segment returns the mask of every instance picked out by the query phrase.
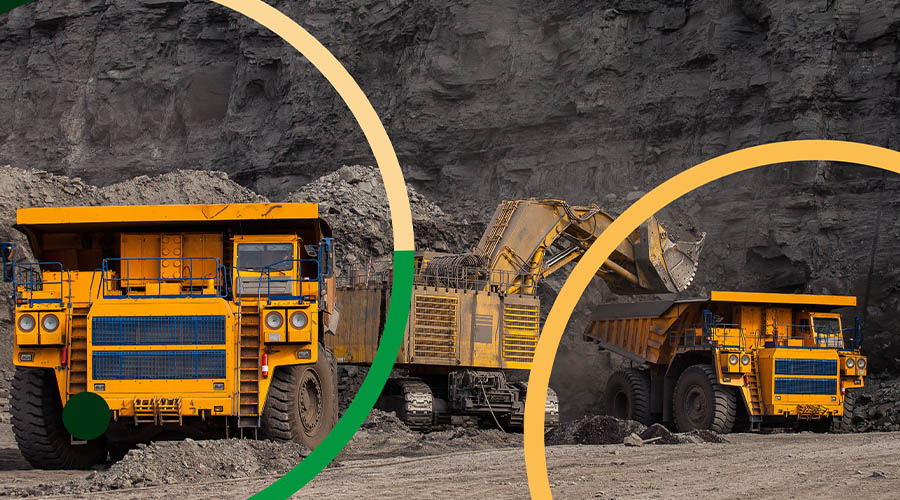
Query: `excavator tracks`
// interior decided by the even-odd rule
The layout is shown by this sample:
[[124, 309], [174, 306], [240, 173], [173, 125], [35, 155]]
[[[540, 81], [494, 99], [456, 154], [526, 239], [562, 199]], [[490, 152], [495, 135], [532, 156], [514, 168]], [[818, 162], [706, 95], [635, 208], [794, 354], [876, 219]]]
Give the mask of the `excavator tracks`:
[[[559, 421], [559, 400], [557, 394], [553, 389], [548, 387], [547, 395], [545, 403], [545, 418], [544, 425], [546, 431], [558, 425]], [[524, 426], [524, 405], [527, 395], [527, 382], [520, 382], [515, 384], [519, 390], [519, 395], [522, 407], [511, 413], [508, 422], [508, 430], [521, 431]]]
[[554, 390], [548, 387], [548, 392], [545, 407], [545, 429], [557, 426], [559, 423], [559, 401], [558, 396]]
[[433, 395], [430, 387], [424, 382], [418, 379], [407, 378], [405, 379], [398, 379], [391, 381], [399, 386], [402, 396], [402, 408], [400, 412], [401, 417], [411, 430], [426, 432], [431, 430], [433, 421]]

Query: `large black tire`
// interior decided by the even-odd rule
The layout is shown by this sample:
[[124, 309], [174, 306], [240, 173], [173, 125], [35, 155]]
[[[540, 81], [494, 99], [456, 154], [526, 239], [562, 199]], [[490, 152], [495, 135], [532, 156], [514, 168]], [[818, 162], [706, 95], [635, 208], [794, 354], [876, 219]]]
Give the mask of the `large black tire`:
[[712, 365], [693, 365], [684, 370], [678, 379], [674, 391], [673, 407], [676, 426], [679, 432], [685, 432], [697, 429], [706, 429], [721, 433], [729, 433], [733, 429], [737, 411], [737, 396], [733, 388], [720, 385], [717, 380], [715, 369]]
[[336, 359], [332, 350], [320, 344], [317, 362], [309, 365], [283, 366], [276, 368], [271, 382], [261, 418], [261, 431], [266, 438], [277, 441], [292, 441], [313, 449], [318, 446], [335, 425], [338, 419], [338, 383]]
[[853, 432], [855, 429], [855, 416], [856, 396], [854, 391], [850, 390], [846, 390], [844, 394], [843, 417], [836, 417], [829, 419], [831, 424], [828, 430], [832, 432], [843, 433]]
[[34, 467], [40, 469], [87, 469], [105, 460], [106, 454], [105, 441], [103, 437], [81, 444], [72, 444], [72, 437], [66, 430], [62, 421], [62, 406], [56, 379], [53, 370], [27, 367], [16, 367], [11, 390], [11, 420], [13, 433], [19, 449], [25, 459]]
[[650, 381], [649, 374], [644, 371], [630, 368], [616, 371], [610, 377], [607, 382], [605, 394], [605, 408], [607, 414], [619, 418], [637, 421], [645, 425], [649, 425], [653, 422], [650, 410]]

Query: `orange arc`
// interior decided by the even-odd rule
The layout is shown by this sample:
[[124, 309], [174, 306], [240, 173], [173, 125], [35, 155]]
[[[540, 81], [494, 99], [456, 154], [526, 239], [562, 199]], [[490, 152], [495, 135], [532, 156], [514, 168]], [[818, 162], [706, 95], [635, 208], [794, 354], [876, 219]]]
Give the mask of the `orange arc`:
[[772, 143], [743, 149], [708, 160], [678, 174], [658, 186], [638, 200], [616, 219], [591, 246], [569, 276], [557, 297], [545, 322], [536, 351], [529, 379], [524, 422], [524, 451], [528, 481], [532, 500], [548, 500], [552, 498], [546, 461], [544, 439], [544, 414], [545, 398], [556, 352], [566, 325], [576, 305], [595, 273], [618, 245], [645, 220], [678, 198], [695, 189], [726, 176], [761, 166], [798, 161], [831, 161], [864, 165], [900, 173], [900, 152], [861, 143], [827, 140], [801, 140]]

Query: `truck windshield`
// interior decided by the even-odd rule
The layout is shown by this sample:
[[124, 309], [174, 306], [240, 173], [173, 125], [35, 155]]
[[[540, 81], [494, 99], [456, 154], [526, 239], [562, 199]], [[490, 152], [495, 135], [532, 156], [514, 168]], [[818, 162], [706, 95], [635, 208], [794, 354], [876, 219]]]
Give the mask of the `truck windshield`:
[[272, 271], [287, 271], [292, 269], [293, 265], [293, 245], [289, 243], [259, 243], [257, 244], [239, 244], [237, 254], [237, 267], [243, 270], [263, 271], [266, 266], [270, 266], [268, 269]]
[[813, 323], [816, 336], [819, 338], [818, 343], [824, 343], [829, 347], [843, 347], [843, 340], [839, 318], [814, 318]]

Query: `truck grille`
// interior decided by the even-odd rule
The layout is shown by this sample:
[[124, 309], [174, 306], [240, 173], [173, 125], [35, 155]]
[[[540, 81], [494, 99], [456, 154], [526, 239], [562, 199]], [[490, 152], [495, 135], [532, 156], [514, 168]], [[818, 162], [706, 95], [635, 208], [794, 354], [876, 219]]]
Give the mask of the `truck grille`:
[[226, 358], [224, 350], [210, 350], [208, 351], [104, 351], [94, 352], [92, 356], [92, 367], [93, 379], [98, 380], [163, 379], [194, 379], [225, 378]]
[[177, 316], [173, 317], [93, 317], [92, 322], [92, 345], [108, 346], [119, 345], [197, 345], [224, 344], [226, 323], [224, 316]]
[[837, 360], [794, 359], [775, 359], [775, 375], [807, 375], [836, 376], [838, 369]]
[[837, 379], [812, 379], [790, 378], [775, 378], [774, 394], [833, 395], [837, 393]]

